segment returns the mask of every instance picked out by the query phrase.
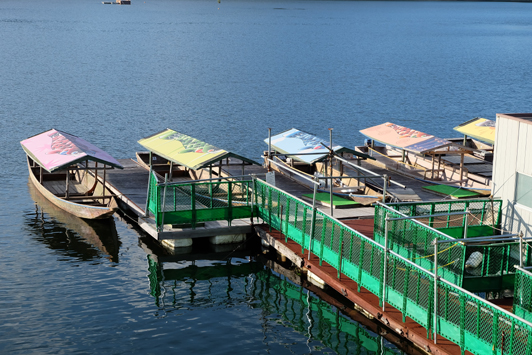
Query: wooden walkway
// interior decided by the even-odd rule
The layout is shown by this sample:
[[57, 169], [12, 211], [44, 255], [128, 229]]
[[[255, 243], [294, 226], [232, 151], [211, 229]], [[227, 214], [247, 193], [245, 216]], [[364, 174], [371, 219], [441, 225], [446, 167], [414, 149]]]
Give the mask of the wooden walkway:
[[[119, 161], [125, 169], [114, 169], [108, 171], [106, 184], [116, 197], [122, 209], [128, 209], [134, 213], [138, 219], [139, 226], [156, 240], [194, 238], [233, 234], [245, 234], [252, 231], [252, 225], [250, 219], [243, 219], [233, 220], [230, 226], [226, 221], [213, 221], [207, 222], [195, 228], [174, 228], [166, 225], [163, 231], [157, 231], [154, 218], [145, 216], [149, 171], [139, 165], [133, 159], [120, 159]], [[181, 177], [174, 177], [171, 181], [190, 181], [190, 179]]]

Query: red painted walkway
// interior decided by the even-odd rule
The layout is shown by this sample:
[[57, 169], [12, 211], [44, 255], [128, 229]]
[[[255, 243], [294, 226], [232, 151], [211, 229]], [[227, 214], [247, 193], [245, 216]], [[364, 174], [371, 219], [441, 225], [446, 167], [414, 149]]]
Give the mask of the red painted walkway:
[[[285, 236], [278, 231], [273, 229], [269, 232], [269, 226], [260, 226], [263, 230], [275, 239], [275, 241], [284, 245], [300, 258], [305, 260], [305, 267], [314, 274], [320, 278], [331, 287], [359, 306], [386, 326], [399, 333], [425, 351], [430, 351], [431, 354], [461, 354], [460, 346], [440, 336], [437, 339], [437, 344], [434, 344], [432, 340], [427, 339], [427, 329], [423, 327], [411, 319], [407, 317], [405, 323], [402, 322], [402, 314], [399, 310], [386, 303], [386, 311], [383, 313], [377, 296], [364, 288], [359, 292], [357, 291], [358, 287], [356, 282], [342, 273], [338, 279], [336, 269], [324, 261], [320, 267], [318, 257], [312, 253], [309, 261], [307, 255], [301, 255], [301, 246], [292, 240], [285, 241]], [[369, 237], [373, 237], [373, 219], [360, 219], [356, 220], [342, 220], [342, 222], [357, 230], [365, 235]]]

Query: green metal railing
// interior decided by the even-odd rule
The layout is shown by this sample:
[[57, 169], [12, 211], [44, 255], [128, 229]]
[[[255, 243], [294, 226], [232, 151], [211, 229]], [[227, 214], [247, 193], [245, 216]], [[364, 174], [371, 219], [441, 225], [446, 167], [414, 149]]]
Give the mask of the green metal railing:
[[253, 180], [236, 181], [203, 182], [181, 183], [159, 183], [154, 173], [151, 173], [149, 185], [147, 208], [155, 217], [157, 228], [161, 228], [162, 224], [172, 224], [189, 225], [194, 229], [199, 222], [222, 220], [227, 220], [230, 226], [232, 220], [251, 217], [253, 213], [252, 194]]
[[[388, 243], [389, 248], [405, 258], [410, 260], [425, 269], [430, 271], [434, 271], [434, 240], [450, 240], [454, 239], [432, 228], [428, 228], [417, 220], [409, 219], [388, 221]], [[466, 249], [464, 245], [456, 242], [447, 244], [441, 247], [438, 252], [439, 275], [452, 283], [462, 286]], [[379, 244], [384, 245], [385, 239], [386, 219], [402, 218], [408, 215], [382, 205], [375, 206], [374, 229], [374, 238]], [[464, 216], [458, 216], [459, 219]]]
[[513, 308], [513, 312], [517, 315], [529, 321], [532, 321], [532, 273], [529, 271], [522, 268], [517, 268], [517, 271], [515, 277], [514, 301]]
[[[272, 227], [282, 232], [286, 239], [291, 239], [300, 244], [303, 253], [310, 248], [311, 252], [319, 257], [320, 263], [325, 261], [343, 273], [363, 287], [378, 296], [382, 306], [383, 300], [402, 312], [404, 321], [408, 316], [427, 329], [427, 337], [435, 332], [460, 345], [462, 351], [468, 350], [475, 354], [524, 354], [528, 355], [532, 353], [532, 324], [494, 305], [445, 279], [439, 279], [434, 287], [434, 274], [429, 270], [432, 266], [425, 268], [414, 260], [409, 259], [393, 250], [388, 250], [386, 258], [384, 247], [340, 222], [314, 209], [308, 204], [262, 181], [257, 180], [254, 197], [259, 216]], [[438, 266], [438, 274], [445, 274], [445, 267]], [[465, 262], [463, 256], [460, 263]], [[384, 278], [384, 268], [387, 276]]]
[[[439, 247], [438, 254], [439, 276], [457, 285], [473, 292], [496, 292], [513, 287], [515, 270], [514, 265], [519, 264], [519, 243], [499, 243], [476, 245], [453, 242], [455, 238], [473, 237], [494, 235], [500, 224], [501, 200], [482, 200], [478, 201], [461, 201], [406, 203], [379, 205], [375, 206], [374, 239], [384, 246], [386, 218], [392, 219], [408, 216], [417, 218], [389, 221], [389, 245], [392, 250], [430, 271], [434, 271], [434, 240], [447, 240], [448, 242]], [[530, 252], [525, 250], [525, 265], [529, 265]], [[455, 214], [468, 211], [466, 215]], [[442, 217], [437, 214], [448, 214]]]
[[450, 215], [439, 217], [420, 217], [415, 219], [420, 222], [438, 230], [453, 238], [463, 238], [464, 234], [464, 228], [467, 224], [467, 237], [485, 236], [498, 234], [496, 230], [500, 229], [501, 217], [502, 200], [485, 199], [483, 200], [474, 200], [470, 201], [456, 200], [433, 202], [409, 202], [386, 204], [391, 209], [393, 209], [406, 216], [419, 216], [451, 213], [468, 211], [468, 214], [462, 216]]

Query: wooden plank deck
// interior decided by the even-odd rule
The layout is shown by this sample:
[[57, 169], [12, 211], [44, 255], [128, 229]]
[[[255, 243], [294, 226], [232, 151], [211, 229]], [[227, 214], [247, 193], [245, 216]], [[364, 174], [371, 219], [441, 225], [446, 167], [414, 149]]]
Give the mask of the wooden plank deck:
[[[58, 196], [64, 196], [66, 189], [66, 181], [54, 180], [49, 181], [44, 181], [43, 186], [55, 195]], [[85, 193], [87, 189], [83, 185], [78, 182], [74, 181], [69, 181], [69, 193]]]

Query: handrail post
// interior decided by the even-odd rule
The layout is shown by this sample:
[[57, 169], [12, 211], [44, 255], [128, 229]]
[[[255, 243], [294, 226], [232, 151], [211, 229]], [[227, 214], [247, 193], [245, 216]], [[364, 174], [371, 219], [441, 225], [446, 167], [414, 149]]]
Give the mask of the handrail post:
[[464, 224], [464, 239], [468, 238], [467, 237], [468, 221], [468, 217], [470, 212], [468, 207], [466, 210], [467, 213], [464, 216], [465, 221]]
[[308, 256], [308, 260], [310, 260], [311, 252], [312, 242], [315, 226], [316, 206], [315, 208], [316, 202], [317, 184], [314, 184], [312, 210], [311, 227], [309, 241]]
[[232, 209], [233, 205], [232, 196], [232, 182], [230, 181], [227, 182], [228, 190], [228, 226], [231, 226], [232, 220]]
[[267, 170], [269, 173], [271, 170], [271, 162], [270, 164], [271, 156], [271, 128], [268, 128], [269, 133], [268, 134], [268, 142], [269, 140], [268, 147], [268, 153], [267, 157], [268, 161]]
[[165, 174], [165, 185], [163, 189], [163, 199], [161, 209], [162, 214], [161, 221], [161, 228], [160, 226], [161, 231], [164, 231], [164, 221], [165, 211], [166, 193], [167, 185], [166, 187], [167, 177], [168, 174]]
[[[253, 175], [252, 178], [251, 185], [252, 183], [251, 192], [251, 225], [253, 226], [254, 209], [255, 203], [254, 199], [255, 195], [255, 178]], [[248, 182], [247, 186], [246, 199], [248, 199], [248, 196], [250, 192], [250, 187]]]
[[[384, 252], [383, 273], [383, 280], [382, 301], [382, 309], [383, 313], [385, 311], [386, 295], [386, 285], [387, 269], [387, 265], [388, 243], [388, 231], [389, 227], [388, 224], [389, 222], [388, 217], [388, 213], [386, 213], [385, 218], [385, 235]], [[358, 267], [362, 267], [361, 265]]]
[[438, 276], [438, 246], [437, 239], [434, 239], [434, 299], [433, 332], [434, 344], [437, 344], [437, 323], [438, 303], [438, 288], [437, 284]]

